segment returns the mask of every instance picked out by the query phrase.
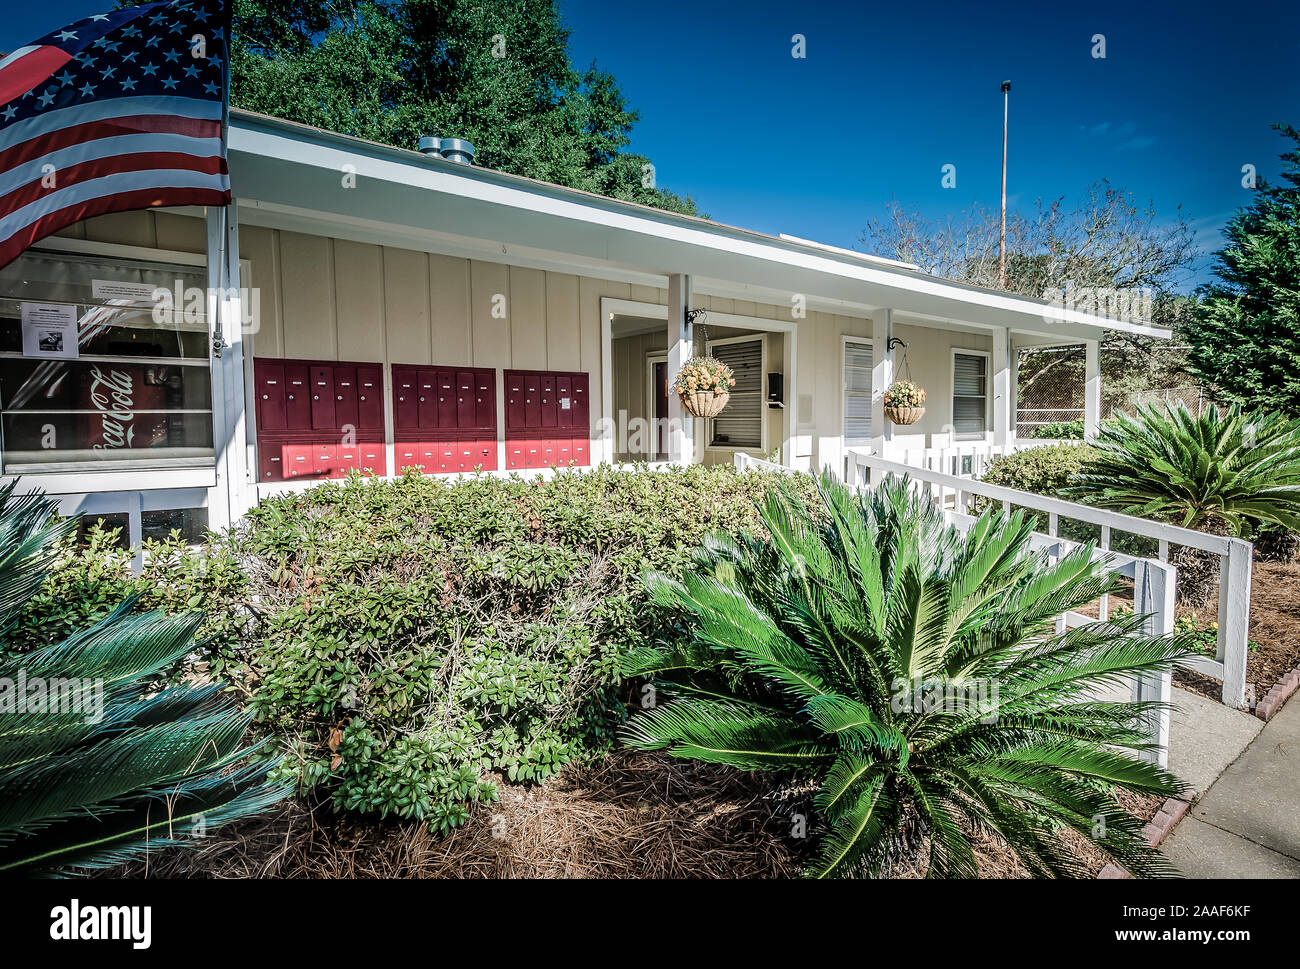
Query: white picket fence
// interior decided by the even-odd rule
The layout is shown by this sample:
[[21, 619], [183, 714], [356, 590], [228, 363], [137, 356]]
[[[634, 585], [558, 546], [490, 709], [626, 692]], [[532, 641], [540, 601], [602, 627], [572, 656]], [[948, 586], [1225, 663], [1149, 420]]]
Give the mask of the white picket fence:
[[[926, 483], [942, 507], [967, 514], [973, 494], [1001, 503], [1005, 509], [1014, 506], [1046, 513], [1049, 522], [1046, 536], [1056, 540], [1061, 519], [1087, 523], [1100, 528], [1100, 551], [1111, 552], [1112, 531], [1148, 537], [1157, 540], [1159, 563], [1168, 564], [1170, 543], [1206, 551], [1220, 558], [1218, 631], [1215, 657], [1190, 657], [1182, 664], [1222, 682], [1222, 702], [1237, 709], [1246, 707], [1246, 673], [1252, 557], [1252, 544], [1240, 539], [1218, 536], [979, 481], [959, 475], [880, 458], [864, 450], [851, 449], [848, 458], [847, 481], [859, 487], [876, 483], [886, 475], [907, 475], [914, 481]], [[1102, 601], [1102, 619], [1107, 615], [1108, 602]]]
[[[900, 463], [954, 475], [980, 477], [986, 472], [994, 459], [1000, 456], [1034, 448], [1061, 444], [1074, 445], [1082, 444], [1082, 440], [1066, 439], [1017, 439], [1013, 444], [997, 445], [985, 440], [952, 443], [925, 447], [915, 447], [904, 444], [891, 445], [881, 456]], [[846, 472], [849, 463], [853, 460], [851, 454], [846, 456]]]
[[[1174, 631], [1176, 569], [1160, 561], [1109, 552], [1111, 568], [1134, 582], [1134, 611], [1146, 617], [1143, 631], [1150, 635], [1167, 635]], [[1172, 677], [1167, 673], [1131, 678], [1130, 694], [1133, 701], [1158, 701], [1164, 705], [1151, 715], [1147, 725], [1154, 748], [1146, 757], [1164, 767], [1168, 766], [1170, 719], [1168, 707], [1172, 696]], [[1077, 543], [1051, 535], [1035, 532], [1031, 537], [1031, 548], [1045, 552], [1053, 562], [1078, 547]], [[790, 468], [737, 452], [734, 461], [738, 469], [794, 473]], [[945, 521], [963, 531], [969, 529], [978, 518], [967, 513], [964, 506], [944, 507]], [[1072, 610], [1058, 617], [1058, 632], [1095, 622], [1099, 619]], [[870, 482], [850, 479], [849, 485], [859, 488], [867, 486]], [[1093, 553], [1095, 559], [1109, 554], [1099, 549]], [[883, 462], [905, 470], [906, 466]]]

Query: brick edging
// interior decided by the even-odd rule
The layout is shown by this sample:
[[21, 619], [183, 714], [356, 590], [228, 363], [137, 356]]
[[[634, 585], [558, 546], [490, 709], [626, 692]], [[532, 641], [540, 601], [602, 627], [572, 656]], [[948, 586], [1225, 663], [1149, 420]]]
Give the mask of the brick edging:
[[[1154, 848], [1165, 840], [1190, 808], [1190, 801], [1179, 797], [1170, 797], [1166, 801], [1142, 830], [1143, 835], [1149, 845]], [[1096, 879], [1123, 879], [1132, 877], [1130, 873], [1111, 861], [1097, 874]]]
[[1266, 722], [1270, 720], [1281, 708], [1285, 701], [1300, 688], [1300, 666], [1297, 666], [1275, 683], [1260, 701], [1256, 705], [1254, 713], [1257, 717]]

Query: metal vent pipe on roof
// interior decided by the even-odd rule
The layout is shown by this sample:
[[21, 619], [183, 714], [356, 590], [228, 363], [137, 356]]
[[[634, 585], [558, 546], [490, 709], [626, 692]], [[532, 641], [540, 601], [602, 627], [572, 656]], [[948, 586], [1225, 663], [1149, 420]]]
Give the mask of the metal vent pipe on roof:
[[466, 164], [473, 164], [475, 150], [473, 145], [468, 141], [455, 138], [443, 138], [440, 144], [440, 150], [442, 157], [455, 162]]
[[418, 150], [422, 153], [433, 155], [440, 155], [441, 143], [441, 139], [433, 136], [425, 136], [419, 138], [418, 145]]

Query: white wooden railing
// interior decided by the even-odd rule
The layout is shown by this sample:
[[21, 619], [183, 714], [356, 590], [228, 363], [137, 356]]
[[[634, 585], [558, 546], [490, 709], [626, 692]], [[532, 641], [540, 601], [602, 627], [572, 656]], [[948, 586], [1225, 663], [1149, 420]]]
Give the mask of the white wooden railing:
[[[1112, 531], [1149, 537], [1158, 541], [1158, 560], [1167, 565], [1170, 543], [1203, 550], [1220, 558], [1218, 629], [1216, 657], [1189, 657], [1182, 664], [1222, 682], [1222, 702], [1237, 709], [1246, 707], [1246, 673], [1252, 557], [1252, 545], [1244, 540], [1209, 534], [1093, 507], [978, 481], [968, 477], [880, 458], [860, 449], [851, 449], [848, 456], [848, 481], [857, 488], [876, 483], [887, 475], [905, 476], [927, 485], [941, 506], [963, 514], [969, 513], [971, 496], [979, 496], [1001, 503], [1005, 509], [1014, 506], [1045, 513], [1048, 519], [1047, 537], [1056, 541], [1061, 519], [1084, 522], [1100, 528], [1100, 550], [1110, 552]], [[1103, 598], [1101, 618], [1107, 617], [1108, 601]]]
[[890, 444], [880, 456], [904, 464], [960, 476], [980, 477], [986, 472], [994, 459], [1000, 456], [1030, 449], [1060, 444], [1079, 445], [1084, 441], [1068, 439], [1018, 439], [1008, 445], [998, 445], [986, 440], [961, 441], [922, 447], [911, 446], [906, 443]]
[[[1170, 634], [1174, 631], [1176, 569], [1161, 561], [1099, 550], [1093, 552], [1094, 559], [1108, 557], [1111, 569], [1133, 581], [1135, 612], [1146, 617], [1143, 632], [1153, 636]], [[1147, 731], [1155, 748], [1143, 756], [1167, 768], [1170, 725], [1169, 705], [1172, 694], [1172, 676], [1167, 672], [1132, 678], [1130, 685], [1131, 698], [1135, 701], [1158, 701], [1161, 705], [1150, 715]], [[1031, 535], [1031, 548], [1044, 551], [1055, 562], [1072, 551], [1080, 544], [1055, 536], [1036, 532]], [[790, 468], [737, 452], [734, 462], [738, 469], [794, 473]], [[944, 507], [945, 521], [963, 531], [969, 529], [978, 519], [961, 507]], [[1098, 618], [1071, 610], [1057, 618], [1058, 631], [1096, 622]], [[852, 479], [848, 483], [861, 489], [871, 483]], [[904, 469], [908, 468], [891, 462], [880, 462]]]

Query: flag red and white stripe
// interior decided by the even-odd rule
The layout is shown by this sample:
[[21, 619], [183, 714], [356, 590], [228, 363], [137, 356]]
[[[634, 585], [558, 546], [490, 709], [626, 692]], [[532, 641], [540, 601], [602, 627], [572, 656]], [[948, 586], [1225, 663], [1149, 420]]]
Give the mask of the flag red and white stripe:
[[[214, 82], [212, 65], [203, 64], [203, 75], [178, 54], [162, 57], [165, 50], [187, 51], [185, 44], [165, 39], [168, 22], [183, 24], [200, 3], [177, 0], [114, 13], [99, 29], [88, 20], [67, 29], [75, 55], [57, 44], [39, 43], [16, 51], [0, 62], [0, 268], [41, 239], [73, 223], [102, 214], [160, 206], [229, 204], [231, 197], [224, 142], [224, 74], [216, 64], [220, 83]], [[162, 17], [151, 31], [164, 41], [144, 46], [151, 32], [144, 14], [151, 11]], [[224, 32], [219, 30], [213, 46], [225, 51]], [[135, 38], [140, 56], [126, 57]], [[195, 23], [181, 32], [184, 37], [203, 26]]]

